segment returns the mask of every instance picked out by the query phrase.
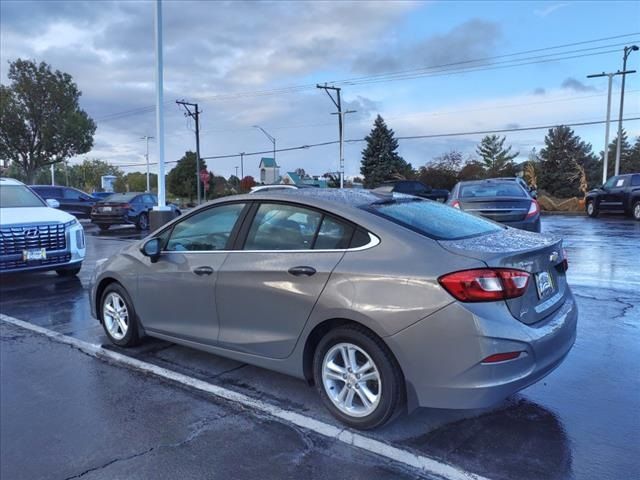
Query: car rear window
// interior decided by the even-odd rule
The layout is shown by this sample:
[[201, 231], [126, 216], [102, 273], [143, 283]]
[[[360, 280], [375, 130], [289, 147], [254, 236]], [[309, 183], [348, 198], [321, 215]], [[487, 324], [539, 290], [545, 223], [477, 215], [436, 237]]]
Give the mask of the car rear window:
[[524, 190], [516, 183], [501, 182], [499, 183], [486, 183], [463, 185], [460, 188], [460, 198], [470, 198], [521, 197], [525, 197], [527, 196]]
[[434, 239], [439, 240], [454, 240], [486, 234], [501, 230], [503, 227], [478, 217], [439, 203], [419, 199], [395, 200], [375, 203], [364, 208], [368, 211]]
[[139, 195], [139, 193], [115, 193], [105, 198], [103, 201], [108, 202], [128, 202], [132, 201], [135, 197]]

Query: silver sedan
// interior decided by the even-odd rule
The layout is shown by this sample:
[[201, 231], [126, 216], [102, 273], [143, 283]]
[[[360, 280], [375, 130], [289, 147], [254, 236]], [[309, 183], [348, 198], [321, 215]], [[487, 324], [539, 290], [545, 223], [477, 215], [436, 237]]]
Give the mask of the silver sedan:
[[98, 264], [91, 285], [92, 310], [112, 342], [123, 347], [135, 346], [145, 334], [306, 379], [316, 387], [326, 407], [345, 424], [360, 429], [375, 428], [389, 421], [398, 412], [412, 410], [419, 406], [462, 409], [487, 407], [544, 377], [562, 362], [574, 343], [578, 311], [565, 274], [568, 265], [561, 240], [505, 227], [436, 202], [398, 194], [380, 195], [364, 191], [307, 189], [229, 197], [211, 202], [164, 226], [139, 243]]

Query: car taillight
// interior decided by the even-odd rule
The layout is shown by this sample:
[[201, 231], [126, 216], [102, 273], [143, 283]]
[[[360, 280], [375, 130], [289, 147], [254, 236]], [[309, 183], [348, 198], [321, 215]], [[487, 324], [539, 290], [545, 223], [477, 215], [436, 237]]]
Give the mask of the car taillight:
[[458, 200], [454, 200], [451, 204], [452, 207], [460, 209], [460, 202]]
[[512, 360], [519, 358], [523, 351], [518, 351], [516, 352], [507, 352], [495, 354], [487, 357], [480, 362], [482, 363], [497, 363]]
[[528, 272], [512, 269], [492, 269], [486, 268], [461, 271], [443, 275], [438, 280], [448, 293], [458, 300], [466, 302], [473, 302], [494, 301], [519, 297], [526, 291], [530, 276]]
[[131, 207], [132, 206], [128, 203], [124, 203], [120, 205], [120, 207], [126, 209], [130, 209]]
[[527, 214], [526, 218], [529, 218], [534, 216], [540, 212], [540, 210], [538, 202], [534, 199], [531, 202], [531, 204]]

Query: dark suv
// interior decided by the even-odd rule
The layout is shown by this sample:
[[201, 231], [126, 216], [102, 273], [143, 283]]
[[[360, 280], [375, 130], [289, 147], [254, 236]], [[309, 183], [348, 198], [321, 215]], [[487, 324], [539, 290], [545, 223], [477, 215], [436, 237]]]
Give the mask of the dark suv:
[[59, 209], [71, 214], [78, 218], [89, 218], [93, 207], [97, 201], [97, 199], [86, 193], [75, 188], [63, 186], [41, 185], [34, 185], [29, 187], [36, 192], [43, 200], [54, 199], [59, 202]]
[[394, 192], [412, 195], [438, 201], [443, 203], [447, 201], [449, 196], [449, 191], [444, 189], [434, 189], [426, 185], [419, 181], [411, 180], [399, 180], [397, 181], [389, 181], [384, 183], [379, 187], [375, 189], [375, 191], [382, 192]]
[[[91, 212], [91, 221], [104, 231], [109, 229], [111, 225], [116, 225], [125, 224], [134, 225], [140, 230], [147, 230], [149, 227], [149, 213], [154, 207], [158, 205], [158, 200], [156, 194], [136, 192], [130, 192], [126, 193], [116, 193], [97, 203]], [[167, 204], [173, 210], [175, 215], [180, 215], [180, 212], [174, 204]]]
[[591, 217], [597, 217], [600, 212], [622, 213], [632, 216], [640, 222], [640, 173], [630, 174], [620, 175], [609, 178], [605, 184], [600, 187], [588, 192], [585, 198], [585, 206], [587, 214]]

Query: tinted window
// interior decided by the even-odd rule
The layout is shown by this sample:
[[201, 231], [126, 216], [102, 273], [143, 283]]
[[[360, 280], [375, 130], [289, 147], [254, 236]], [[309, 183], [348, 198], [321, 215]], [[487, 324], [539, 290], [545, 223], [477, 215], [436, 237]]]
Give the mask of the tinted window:
[[144, 203], [151, 204], [156, 204], [156, 200], [155, 200], [154, 196], [147, 194], [143, 196], [143, 199]]
[[632, 176], [631, 185], [634, 186], [640, 186], [640, 175], [634, 175]]
[[46, 205], [34, 192], [25, 186], [21, 185], [4, 185], [0, 187], [0, 207], [3, 208], [28, 207], [42, 207]]
[[321, 213], [311, 210], [290, 205], [264, 203], [259, 208], [253, 221], [244, 246], [244, 250], [304, 250], [312, 248], [314, 238], [322, 217]]
[[501, 182], [499, 183], [485, 183], [461, 185], [460, 190], [460, 198], [467, 198], [512, 197], [526, 197], [527, 195], [523, 188], [515, 182]]
[[484, 234], [500, 230], [502, 228], [495, 224], [478, 217], [439, 203], [415, 199], [413, 200], [398, 200], [369, 205], [367, 210], [432, 238], [447, 240], [451, 240]]
[[105, 201], [114, 202], [121, 202], [125, 203], [133, 201], [133, 199], [139, 194], [133, 193], [115, 193], [106, 198]]
[[74, 200], [78, 201], [79, 200], [83, 197], [82, 193], [76, 190], [70, 188], [66, 188], [64, 189], [63, 190], [63, 198], [69, 200]]
[[197, 251], [220, 250], [226, 249], [232, 231], [243, 209], [245, 204], [238, 203], [210, 208], [187, 218], [174, 226], [166, 245], [165, 250], [170, 251]]
[[606, 188], [612, 188], [616, 183], [618, 179], [617, 175], [613, 177], [609, 178], [603, 187]]
[[45, 199], [55, 199], [60, 198], [60, 189], [53, 188], [49, 187], [33, 187], [33, 189], [41, 198]]
[[362, 247], [370, 243], [371, 239], [368, 232], [359, 228], [355, 232], [351, 240], [349, 248], [355, 248]]
[[323, 220], [313, 247], [315, 249], [345, 249], [349, 247], [354, 228], [350, 225], [346, 223], [330, 217], [326, 215]]

